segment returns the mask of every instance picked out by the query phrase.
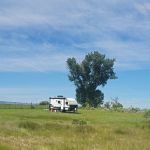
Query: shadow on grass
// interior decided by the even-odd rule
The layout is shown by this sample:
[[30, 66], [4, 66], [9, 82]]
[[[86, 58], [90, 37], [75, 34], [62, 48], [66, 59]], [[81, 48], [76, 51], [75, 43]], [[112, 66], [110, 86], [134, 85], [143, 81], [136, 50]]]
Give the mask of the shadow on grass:
[[117, 134], [122, 135], [126, 135], [130, 134], [130, 132], [126, 130], [124, 130], [120, 128], [118, 130], [117, 128], [114, 132]]
[[77, 115], [82, 113], [79, 112], [67, 111], [63, 111], [62, 113], [71, 114]]

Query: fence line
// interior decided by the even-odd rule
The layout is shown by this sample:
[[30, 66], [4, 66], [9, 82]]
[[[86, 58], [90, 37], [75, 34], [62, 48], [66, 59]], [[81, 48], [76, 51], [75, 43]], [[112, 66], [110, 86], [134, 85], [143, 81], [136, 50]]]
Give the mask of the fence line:
[[0, 109], [47, 109], [50, 107], [47, 105], [42, 105], [30, 103], [31, 104], [27, 103], [29, 104], [0, 104]]

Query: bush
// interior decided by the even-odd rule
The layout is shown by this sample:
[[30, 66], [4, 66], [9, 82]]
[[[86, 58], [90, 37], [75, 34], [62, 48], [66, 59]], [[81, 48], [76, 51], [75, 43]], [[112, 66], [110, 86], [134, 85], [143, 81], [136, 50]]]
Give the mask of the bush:
[[104, 106], [106, 109], [110, 109], [111, 107], [111, 103], [110, 102], [106, 102], [104, 105]]
[[129, 108], [129, 111], [132, 112], [139, 112], [140, 110], [140, 108], [136, 108], [133, 107]]
[[72, 124], [81, 125], [86, 125], [88, 123], [86, 121], [82, 120], [74, 119], [72, 122]]
[[112, 109], [113, 109], [117, 111], [118, 110], [122, 110], [123, 109], [123, 105], [119, 102], [118, 103], [118, 98], [116, 98], [118, 97], [114, 98], [112, 102], [111, 101]]
[[47, 101], [42, 101], [38, 104], [41, 105], [48, 105], [50, 103]]

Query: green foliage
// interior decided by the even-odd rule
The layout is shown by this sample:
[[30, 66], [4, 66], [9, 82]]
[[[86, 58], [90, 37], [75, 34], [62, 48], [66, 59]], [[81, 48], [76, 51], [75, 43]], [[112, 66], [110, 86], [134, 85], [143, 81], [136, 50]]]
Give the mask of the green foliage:
[[76, 87], [76, 97], [78, 102], [84, 106], [87, 102], [91, 107], [96, 107], [102, 103], [103, 103], [104, 95], [99, 89], [96, 89], [100, 86], [104, 86], [106, 85], [108, 80], [111, 79], [116, 79], [115, 72], [114, 74], [113, 68], [115, 60], [116, 59], [111, 59], [105, 58], [105, 55], [98, 53], [100, 52], [94, 51], [96, 52], [92, 52], [86, 55], [84, 59], [81, 63], [77, 63], [76, 59], [74, 58], [68, 58], [67, 60], [67, 64], [70, 72], [68, 76], [70, 81], [74, 82], [74, 83]]
[[88, 123], [86, 121], [82, 120], [74, 119], [72, 122], [72, 124], [81, 125], [86, 125]]
[[48, 105], [50, 103], [47, 101], [42, 101], [38, 104], [41, 105]]
[[116, 99], [115, 97], [111, 103], [113, 109], [117, 111], [117, 110], [120, 111], [123, 109], [123, 105], [119, 102], [117, 96]]
[[110, 109], [111, 107], [111, 103], [110, 102], [106, 102], [104, 105], [105, 108]]
[[139, 112], [140, 110], [141, 109], [136, 107], [133, 107], [129, 108], [129, 111], [132, 112]]

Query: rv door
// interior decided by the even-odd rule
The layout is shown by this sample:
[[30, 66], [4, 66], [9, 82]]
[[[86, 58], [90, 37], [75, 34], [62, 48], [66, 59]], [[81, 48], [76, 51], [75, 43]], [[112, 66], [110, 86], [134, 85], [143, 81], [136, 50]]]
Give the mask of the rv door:
[[62, 112], [64, 110], [65, 106], [65, 99], [62, 99], [61, 110]]

